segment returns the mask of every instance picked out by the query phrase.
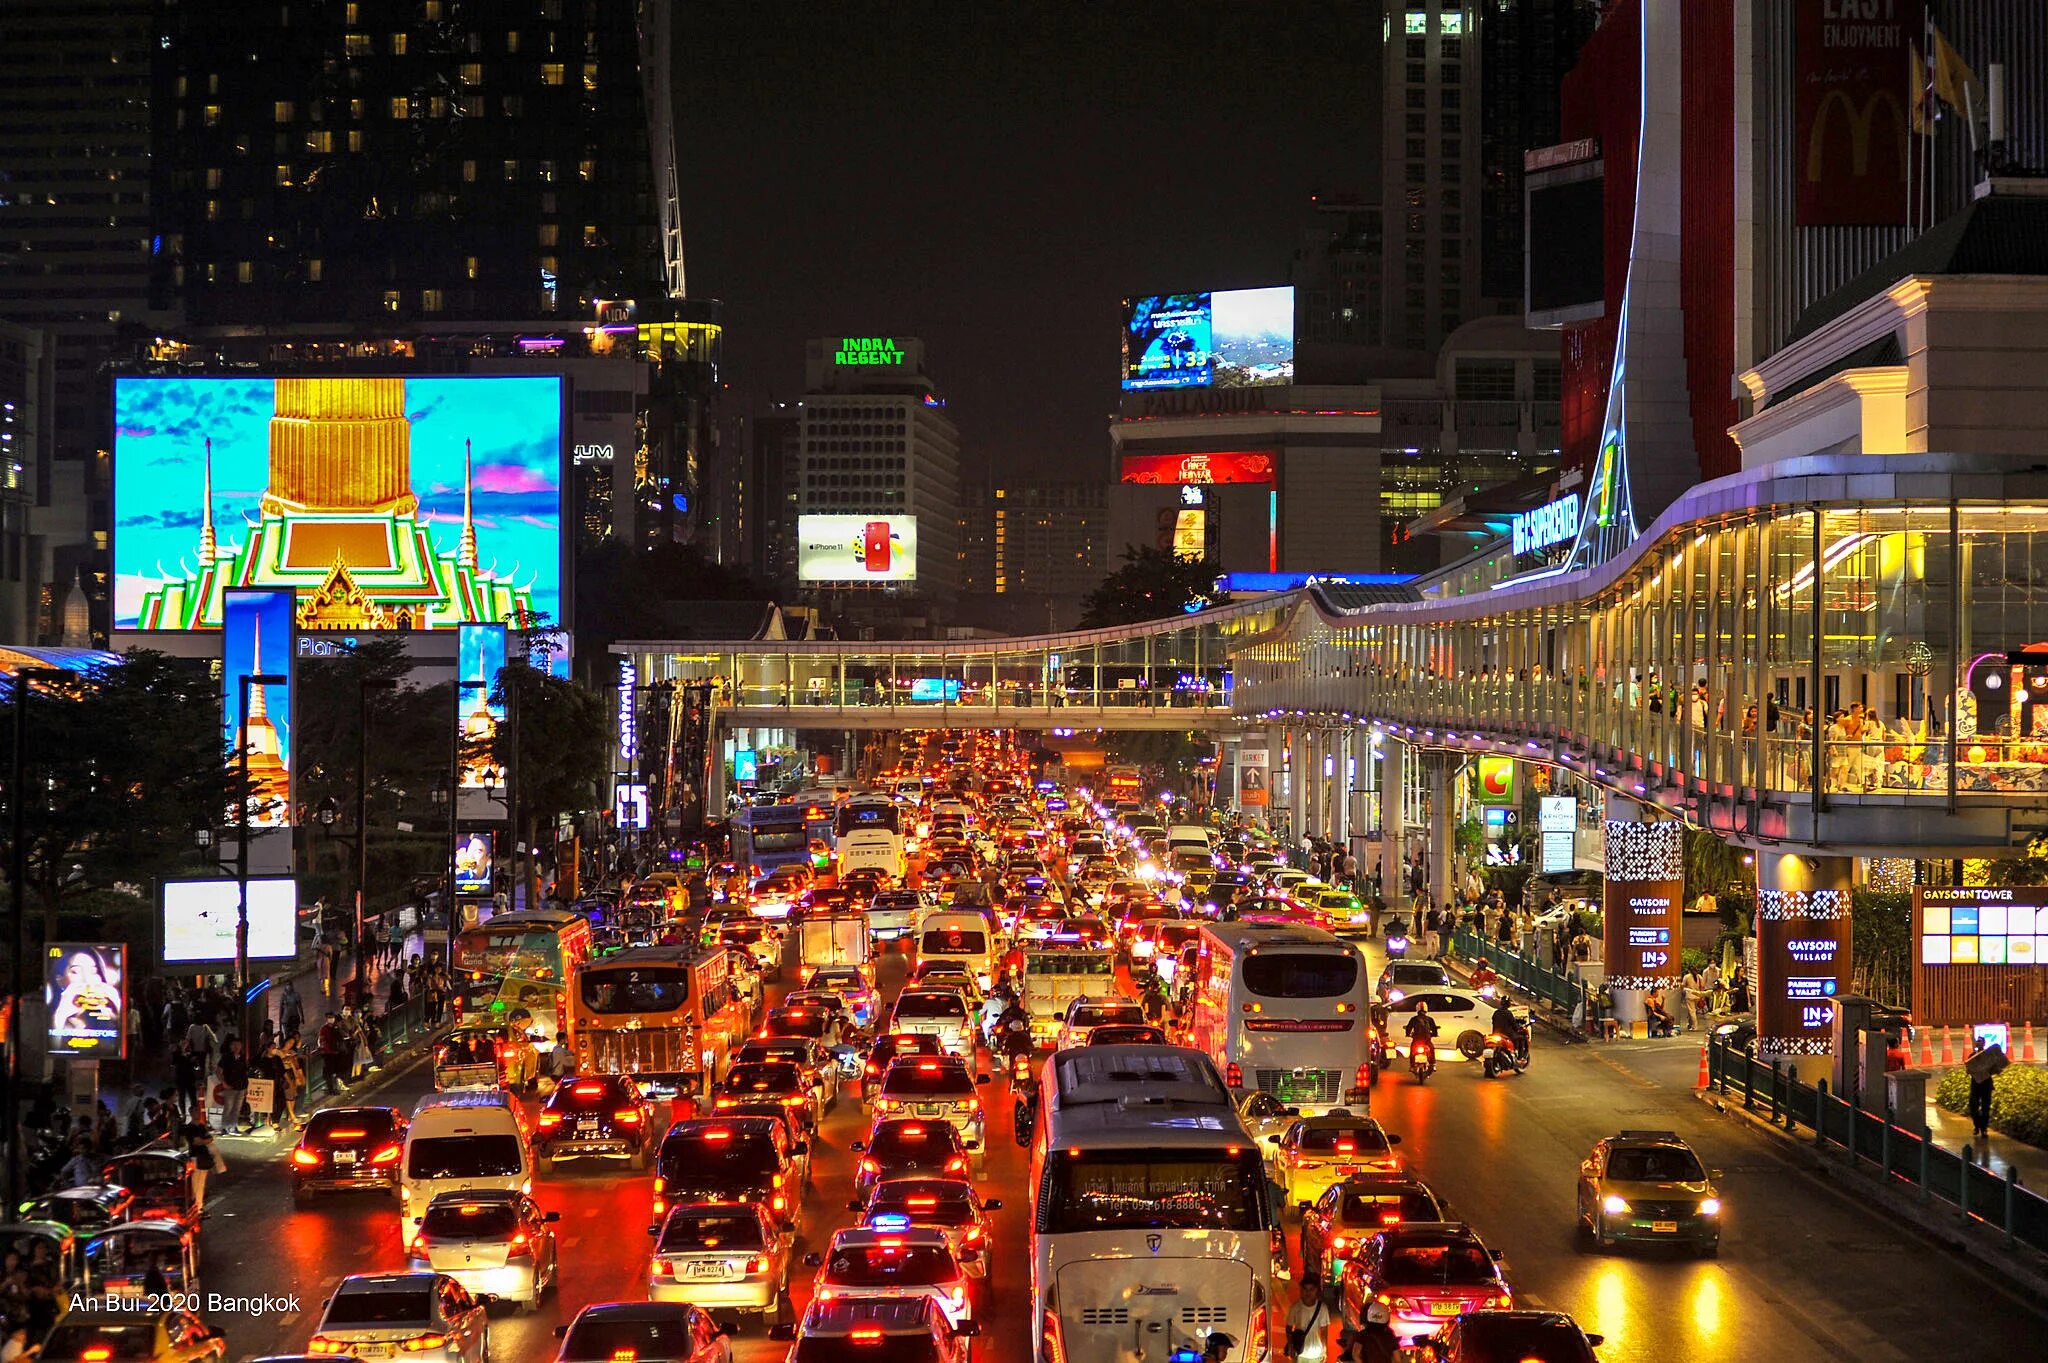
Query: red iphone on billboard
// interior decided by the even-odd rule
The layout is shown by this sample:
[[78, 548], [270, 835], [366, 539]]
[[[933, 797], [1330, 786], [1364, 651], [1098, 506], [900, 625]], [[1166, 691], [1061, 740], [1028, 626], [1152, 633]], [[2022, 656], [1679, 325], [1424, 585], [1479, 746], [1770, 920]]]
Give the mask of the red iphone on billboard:
[[890, 570], [891, 562], [890, 527], [888, 521], [870, 521], [865, 525], [863, 540], [863, 561], [865, 571], [876, 574], [885, 574]]

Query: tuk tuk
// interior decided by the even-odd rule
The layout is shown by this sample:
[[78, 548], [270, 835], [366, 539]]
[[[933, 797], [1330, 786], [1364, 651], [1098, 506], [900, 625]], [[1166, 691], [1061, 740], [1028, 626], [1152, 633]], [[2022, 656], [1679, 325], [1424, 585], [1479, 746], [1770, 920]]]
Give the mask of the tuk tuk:
[[478, 1027], [458, 1027], [434, 1046], [433, 1077], [436, 1090], [498, 1087], [500, 1071], [497, 1036], [493, 1029]]
[[151, 1267], [160, 1269], [171, 1292], [191, 1291], [199, 1285], [200, 1255], [197, 1229], [182, 1222], [169, 1220], [144, 1220], [113, 1227], [87, 1238], [83, 1254], [87, 1291], [104, 1296], [135, 1297], [145, 1295], [145, 1283]]
[[22, 1220], [59, 1222], [80, 1233], [90, 1233], [131, 1219], [135, 1198], [128, 1188], [113, 1184], [94, 1184], [58, 1191], [23, 1203], [19, 1209]]
[[193, 1162], [189, 1152], [166, 1146], [130, 1151], [107, 1161], [102, 1170], [102, 1181], [128, 1188], [135, 1196], [128, 1220], [160, 1219], [191, 1223], [197, 1220], [192, 1184]]
[[77, 1235], [71, 1226], [55, 1221], [24, 1221], [0, 1225], [0, 1260], [12, 1252], [32, 1271], [44, 1264], [52, 1265], [57, 1280], [59, 1301], [67, 1301], [72, 1290], [83, 1286], [81, 1251]]

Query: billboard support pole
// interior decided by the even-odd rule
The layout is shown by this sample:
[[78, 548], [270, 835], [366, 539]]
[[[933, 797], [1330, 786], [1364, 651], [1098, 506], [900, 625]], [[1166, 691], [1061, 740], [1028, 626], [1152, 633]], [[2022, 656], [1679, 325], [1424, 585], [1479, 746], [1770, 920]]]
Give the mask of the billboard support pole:
[[353, 946], [356, 959], [355, 973], [359, 994], [364, 983], [360, 947], [363, 931], [363, 915], [367, 897], [368, 855], [368, 779], [369, 767], [368, 718], [368, 695], [371, 690], [395, 690], [398, 684], [396, 679], [359, 676], [357, 791], [356, 807], [357, 855]]
[[6, 1208], [10, 1214], [20, 1204], [23, 1146], [19, 1144], [18, 1121], [21, 1092], [21, 1053], [26, 1040], [22, 1023], [27, 935], [26, 924], [26, 885], [27, 865], [25, 817], [26, 764], [25, 759], [27, 698], [35, 681], [58, 679], [69, 675], [57, 669], [23, 668], [13, 673], [13, 744], [9, 790], [10, 818], [10, 860], [9, 871], [14, 939], [11, 966], [11, 1004], [7, 1009], [7, 1035], [0, 1040], [5, 1046], [5, 1063], [0, 1072], [5, 1082], [5, 1099], [0, 1104], [0, 1127], [4, 1127], [6, 1143]]
[[238, 677], [237, 801], [239, 808], [236, 870], [237, 886], [237, 910], [235, 984], [238, 996], [238, 1015], [245, 1058], [252, 1052], [255, 1041], [249, 997], [248, 926], [249, 836], [250, 825], [249, 752], [247, 725], [252, 687], [261, 685], [288, 684], [289, 677], [277, 674], [245, 673]]

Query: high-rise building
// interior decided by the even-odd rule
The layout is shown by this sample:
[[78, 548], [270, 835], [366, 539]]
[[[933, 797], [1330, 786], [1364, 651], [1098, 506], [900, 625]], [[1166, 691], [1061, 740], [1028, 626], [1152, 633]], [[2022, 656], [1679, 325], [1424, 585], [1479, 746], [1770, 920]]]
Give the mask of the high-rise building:
[[989, 531], [992, 593], [999, 595], [1017, 594], [1037, 598], [1082, 596], [1097, 586], [1107, 567], [1108, 484], [1075, 481], [1017, 482], [998, 480], [990, 490]]
[[[1379, 334], [1353, 343], [1434, 353], [1460, 324], [1476, 316], [1519, 311], [1521, 294], [1521, 153], [1557, 141], [1559, 84], [1597, 21], [1598, 5], [1589, 0], [1384, 0], [1378, 216], [1361, 216], [1355, 228], [1335, 234], [1338, 243], [1361, 243], [1377, 230]], [[1332, 294], [1334, 307], [1353, 307], [1370, 291], [1359, 286], [1351, 299]], [[1322, 323], [1305, 321], [1300, 329], [1310, 334]]]
[[924, 366], [924, 342], [908, 336], [829, 337], [806, 343], [806, 390], [799, 421], [798, 515], [858, 515], [916, 518], [916, 592], [944, 602], [958, 596], [962, 582], [958, 533], [959, 436]]
[[166, 0], [157, 69], [157, 198], [164, 237], [157, 277], [194, 327], [456, 320], [584, 319], [602, 299], [650, 300], [666, 292], [638, 14], [649, 5], [578, 0], [356, 0], [320, 6], [286, 0]]
[[773, 588], [784, 588], [794, 583], [796, 574], [794, 554], [800, 455], [799, 418], [795, 405], [780, 402], [748, 422], [745, 434], [747, 484], [743, 518], [743, 563], [759, 582]]

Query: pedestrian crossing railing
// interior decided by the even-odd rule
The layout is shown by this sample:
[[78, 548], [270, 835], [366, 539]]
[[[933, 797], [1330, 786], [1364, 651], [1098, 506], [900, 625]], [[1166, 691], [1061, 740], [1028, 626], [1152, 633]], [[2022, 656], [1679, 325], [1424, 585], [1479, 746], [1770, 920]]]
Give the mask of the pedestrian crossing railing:
[[1707, 1085], [1728, 1101], [1790, 1133], [1810, 1132], [1815, 1146], [1875, 1172], [1885, 1182], [1913, 1192], [1922, 1205], [1940, 1204], [1964, 1221], [1979, 1223], [2001, 1233], [2005, 1247], [2024, 1245], [2036, 1251], [2048, 1251], [2048, 1199], [2021, 1183], [2010, 1164], [2002, 1176], [1992, 1171], [1970, 1144], [1955, 1152], [1936, 1142], [1922, 1112], [1894, 1113], [1884, 1100], [1867, 1109], [1853, 1092], [1845, 1097], [1830, 1092], [1826, 1079], [1809, 1086], [1783, 1061], [1763, 1062], [1726, 1036], [1715, 1032], [1707, 1041]]

